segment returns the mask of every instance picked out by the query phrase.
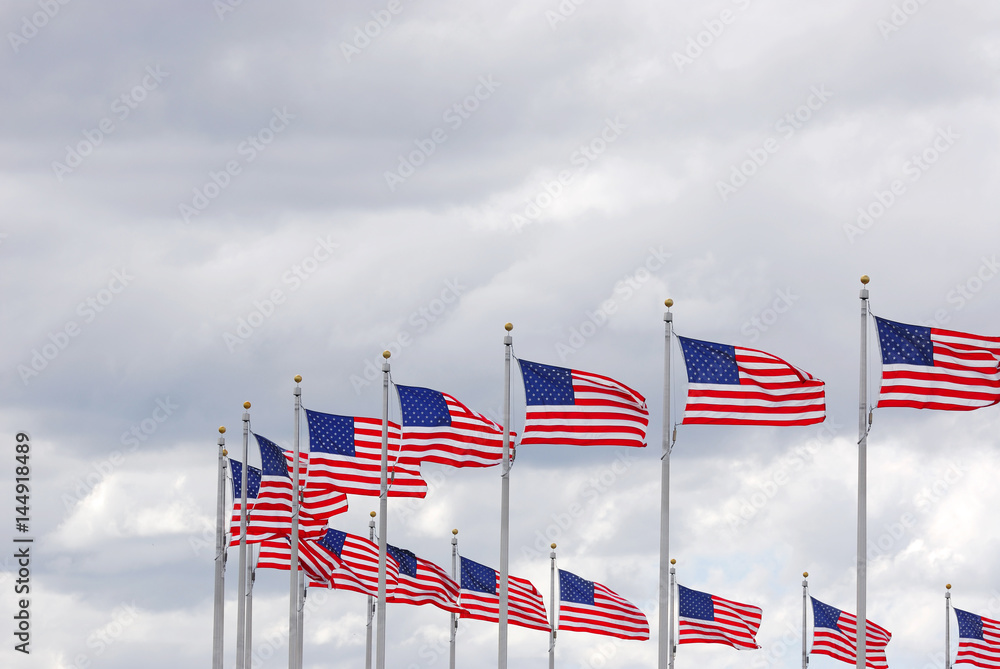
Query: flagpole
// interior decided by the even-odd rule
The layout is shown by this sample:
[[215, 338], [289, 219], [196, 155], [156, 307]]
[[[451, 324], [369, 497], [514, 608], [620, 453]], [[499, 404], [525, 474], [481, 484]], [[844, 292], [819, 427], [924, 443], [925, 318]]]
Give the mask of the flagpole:
[[665, 328], [664, 359], [664, 385], [661, 465], [661, 499], [659, 579], [658, 664], [659, 669], [673, 669], [671, 610], [672, 589], [670, 583], [673, 568], [668, 567], [669, 549], [669, 523], [670, 445], [671, 418], [670, 375], [672, 324], [672, 314], [669, 310], [673, 303], [673, 299], [667, 299], [664, 304], [668, 308], [663, 317]]
[[[375, 600], [370, 594], [367, 598], [367, 610], [366, 643], [365, 669], [371, 669], [372, 661], [372, 631]], [[375, 523], [376, 511], [370, 512], [369, 531], [369, 539], [374, 542], [375, 536]]]
[[248, 587], [245, 595], [247, 607], [246, 610], [246, 637], [244, 649], [244, 659], [245, 667], [251, 667], [252, 641], [252, 622], [253, 600], [252, 595], [255, 576], [255, 570], [253, 564], [253, 545], [248, 546], [249, 556], [247, 567], [247, 582]]
[[297, 600], [298, 598], [297, 623], [297, 655], [298, 665], [295, 669], [301, 669], [303, 665], [304, 645], [304, 611], [306, 596], [308, 591], [305, 573], [299, 570]]
[[247, 476], [249, 467], [248, 458], [249, 425], [250, 417], [248, 410], [251, 406], [250, 401], [243, 404], [245, 410], [242, 417], [243, 427], [242, 465], [241, 482], [241, 511], [238, 580], [237, 644], [236, 663], [236, 669], [244, 669], [246, 640], [246, 602], [245, 598], [246, 586], [247, 558], [246, 552], [247, 512]]
[[[456, 669], [456, 642], [458, 623], [458, 616], [453, 611], [450, 616], [450, 634], [449, 669]], [[452, 558], [451, 573], [452, 579], [460, 584], [461, 582], [458, 573], [457, 558], [458, 560], [457, 542], [458, 528], [452, 530], [453, 536], [451, 540], [452, 550]]]
[[[673, 620], [673, 614], [672, 605], [668, 609], [668, 632], [669, 654], [669, 667], [673, 668], [674, 658], [676, 648], [673, 641], [673, 631], [674, 627]], [[669, 589], [672, 598], [676, 585], [676, 575], [675, 568], [676, 560], [671, 558], [670, 562], [671, 566], [669, 570]]]
[[945, 614], [945, 669], [951, 669], [950, 652], [950, 632], [951, 592], [950, 594], [951, 584], [946, 584], [945, 603], [946, 607]]
[[550, 555], [551, 562], [550, 577], [550, 637], [549, 660], [549, 669], [554, 669], [555, 665], [555, 652], [557, 617], [557, 603], [555, 597], [556, 557], [556, 543], [551, 544], [552, 551]]
[[867, 381], [867, 371], [868, 303], [869, 293], [866, 287], [870, 280], [867, 275], [863, 275], [860, 280], [863, 286], [860, 292], [861, 306], [861, 334], [860, 338], [861, 350], [859, 414], [858, 469], [858, 512], [857, 535], [857, 578], [856, 669], [866, 669], [866, 602], [867, 558], [866, 551], [867, 533], [866, 529], [867, 449], [867, 416], [868, 412]]
[[507, 669], [508, 588], [509, 526], [509, 477], [510, 471], [509, 452], [510, 446], [509, 439], [511, 414], [510, 399], [510, 374], [512, 343], [511, 332], [514, 326], [508, 322], [504, 326], [507, 333], [504, 338], [505, 354], [503, 412], [504, 410], [503, 426], [502, 484], [501, 501], [500, 574], [499, 620], [498, 669]]
[[301, 389], [299, 384], [303, 378], [297, 374], [294, 378], [296, 385], [293, 390], [294, 402], [293, 446], [293, 470], [292, 483], [293, 497], [291, 539], [289, 597], [289, 660], [288, 665], [290, 669], [298, 669], [301, 665], [301, 659], [298, 654], [298, 608], [300, 596], [299, 577], [299, 518], [301, 497], [299, 488], [300, 474], [299, 468]]
[[390, 351], [386, 350], [383, 354], [384, 362], [382, 367], [383, 377], [382, 436], [381, 463], [381, 478], [379, 507], [379, 543], [377, 618], [376, 649], [376, 669], [385, 669], [385, 631], [386, 609], [387, 523], [388, 455], [388, 428]]
[[802, 669], [807, 669], [808, 660], [807, 647], [807, 621], [808, 577], [808, 572], [803, 572], [803, 579], [802, 583], [803, 591], [802, 616]]
[[220, 427], [218, 442], [219, 449], [218, 468], [217, 521], [216, 536], [214, 602], [213, 657], [212, 669], [223, 669], [224, 652], [225, 565], [227, 553], [225, 524], [227, 524], [225, 509], [226, 452], [225, 445], [225, 427]]

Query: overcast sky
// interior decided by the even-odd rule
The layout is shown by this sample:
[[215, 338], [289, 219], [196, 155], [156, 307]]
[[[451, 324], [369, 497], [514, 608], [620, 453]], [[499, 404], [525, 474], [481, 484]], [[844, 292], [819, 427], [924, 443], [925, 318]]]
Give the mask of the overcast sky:
[[[1000, 335], [998, 192], [1000, 8], [986, 2], [725, 0], [682, 4], [639, 1], [439, 2], [384, 0], [312, 3], [14, 0], [1, 7], [0, 252], [4, 333], [1, 422], [8, 446], [0, 489], [14, 536], [14, 434], [31, 434], [32, 653], [23, 658], [6, 635], [0, 665], [49, 669], [204, 666], [210, 661], [218, 425], [238, 452], [242, 403], [250, 400], [253, 430], [281, 444], [291, 445], [294, 375], [301, 374], [304, 406], [333, 413], [378, 416], [382, 399], [374, 368], [389, 347], [395, 382], [437, 388], [498, 419], [502, 404], [504, 322], [512, 321], [515, 355], [613, 376], [644, 394], [651, 409], [649, 449], [523, 449], [511, 474], [511, 573], [531, 579], [548, 600], [548, 542], [557, 541], [560, 567], [606, 585], [646, 610], [653, 639], [612, 644], [602, 637], [566, 632], [557, 642], [559, 667], [649, 667], [655, 664], [664, 298], [674, 298], [675, 328], [683, 336], [763, 348], [827, 381], [828, 419], [822, 426], [787, 428], [681, 426], [673, 456], [671, 549], [682, 585], [764, 608], [758, 651], [686, 645], [676, 666], [797, 668], [803, 570], [814, 597], [854, 612], [860, 275], [869, 273], [872, 311], [895, 320]], [[942, 666], [944, 584], [952, 582], [956, 607], [1000, 618], [1000, 541], [996, 529], [997, 408], [959, 414], [897, 409], [876, 411], [869, 442], [869, 618], [894, 633], [887, 653], [891, 667]], [[499, 567], [499, 472], [424, 467], [434, 490], [423, 502], [390, 505], [388, 540], [448, 568], [452, 527], [464, 556]], [[306, 667], [360, 667], [364, 657], [364, 597], [334, 591], [315, 599], [304, 645]], [[388, 610], [388, 667], [446, 668], [447, 614], [433, 608], [394, 606]], [[287, 649], [275, 639], [287, 623], [287, 573], [260, 571], [255, 592], [254, 645], [262, 667], [286, 667]], [[495, 667], [496, 625], [472, 621], [461, 624], [459, 667]], [[511, 667], [546, 667], [547, 635], [519, 628], [511, 632]], [[11, 543], [0, 560], [0, 616], [10, 622], [16, 606]], [[226, 666], [234, 665], [236, 551], [227, 570]], [[374, 498], [353, 497], [337, 528], [364, 535]], [[681, 419], [686, 383], [679, 348], [674, 349], [673, 422]], [[514, 424], [523, 424], [524, 390], [514, 376]], [[814, 657], [814, 669], [839, 666], [830, 658]]]

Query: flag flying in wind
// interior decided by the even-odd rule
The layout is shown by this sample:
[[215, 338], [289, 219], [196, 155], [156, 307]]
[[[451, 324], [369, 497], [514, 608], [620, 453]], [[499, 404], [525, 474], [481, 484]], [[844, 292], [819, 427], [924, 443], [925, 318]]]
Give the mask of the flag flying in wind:
[[[853, 665], [857, 663], [856, 647], [857, 639], [857, 616], [842, 611], [819, 601], [811, 597], [814, 621], [813, 642], [811, 653], [826, 655]], [[866, 624], [866, 666], [875, 669], [888, 669], [885, 648], [891, 637], [890, 632], [868, 620]]]
[[[268, 530], [260, 531], [252, 522], [252, 511], [258, 495], [261, 481], [261, 471], [251, 465], [247, 472], [248, 481], [247, 490], [247, 543], [261, 542], [274, 534]], [[233, 508], [230, 531], [230, 547], [238, 546], [240, 542], [241, 512], [242, 500], [242, 464], [238, 461], [229, 458], [233, 492]]]
[[1000, 403], [1000, 337], [987, 337], [936, 328], [904, 324], [876, 317], [882, 360], [882, 382], [878, 407], [904, 407], [945, 410], [970, 410]]
[[257, 499], [254, 505], [253, 521], [259, 532], [268, 532], [272, 535], [290, 534], [291, 528], [293, 491], [291, 477], [288, 473], [287, 464], [283, 449], [266, 438], [254, 434], [260, 448], [262, 467], [261, 483]]
[[679, 337], [688, 374], [688, 397], [683, 424], [756, 425], [787, 426], [821, 423], [825, 418], [825, 393], [823, 381], [771, 354], [753, 349]]
[[[300, 452], [299, 481], [301, 496], [300, 516], [299, 523], [300, 538], [321, 538], [326, 531], [328, 519], [333, 516], [348, 511], [347, 495], [340, 491], [310, 488], [308, 484], [309, 478], [309, 452]], [[292, 450], [282, 450], [287, 464], [289, 477], [293, 479], [294, 460]]]
[[[382, 419], [341, 416], [306, 410], [310, 442], [309, 474], [308, 487], [318, 489], [327, 488], [358, 495], [379, 496], [381, 489]], [[400, 426], [389, 422], [388, 443], [388, 480], [390, 497], [426, 497], [427, 483], [421, 478], [418, 465], [408, 465], [397, 462], [400, 448]]]
[[[463, 611], [462, 617], [499, 623], [499, 600], [500, 574], [494, 570], [462, 556], [460, 569], [461, 579], [461, 594], [459, 603]], [[531, 583], [525, 579], [508, 575], [508, 622], [515, 625], [548, 632], [550, 628], [541, 596]]]
[[562, 630], [594, 633], [626, 639], [645, 640], [649, 638], [649, 629], [647, 619], [638, 608], [603, 585], [583, 579], [567, 571], [559, 569], [560, 601], [557, 629]]
[[[368, 539], [333, 529], [328, 529], [325, 536], [318, 541], [304, 541], [306, 552], [315, 551], [317, 562], [324, 562], [335, 567], [326, 571], [325, 577], [314, 585], [354, 591], [377, 597], [378, 584], [379, 549], [377, 545]], [[386, 572], [386, 593], [392, 593], [398, 581], [399, 565], [392, 557], [387, 555]]]
[[679, 609], [679, 632], [678, 643], [714, 643], [728, 645], [738, 649], [758, 649], [755, 637], [761, 622], [762, 608], [736, 602], [678, 585]]
[[[257, 564], [258, 568], [289, 571], [291, 560], [290, 538], [286, 536], [276, 537], [261, 542]], [[299, 571], [303, 571], [312, 583], [320, 583], [326, 588], [330, 570], [339, 568], [335, 565], [331, 566], [329, 560], [309, 550], [305, 541], [300, 541], [299, 560]]]
[[388, 554], [399, 566], [397, 586], [387, 598], [388, 602], [416, 605], [431, 604], [449, 612], [458, 613], [464, 612], [458, 604], [460, 586], [442, 568], [432, 562], [420, 558], [410, 551], [387, 545]]
[[521, 445], [544, 444], [560, 444], [586, 446], [597, 445], [645, 447], [648, 412], [644, 397], [627, 386], [608, 377], [572, 369], [541, 364], [518, 359], [526, 394], [526, 416]]
[[966, 663], [989, 669], [1000, 669], [1000, 622], [957, 609], [954, 609], [958, 621], [959, 631], [959, 643], [955, 664]]
[[400, 460], [406, 463], [432, 462], [457, 467], [484, 467], [498, 465], [502, 459], [503, 430], [498, 424], [470, 409], [450, 395], [426, 388], [396, 385], [402, 410], [402, 452]]

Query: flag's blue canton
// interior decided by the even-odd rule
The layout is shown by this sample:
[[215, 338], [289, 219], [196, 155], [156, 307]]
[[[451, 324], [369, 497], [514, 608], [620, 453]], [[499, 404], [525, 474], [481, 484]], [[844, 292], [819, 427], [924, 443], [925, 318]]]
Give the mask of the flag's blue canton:
[[594, 605], [594, 582], [583, 579], [569, 572], [563, 570], [559, 570], [560, 590], [560, 600], [572, 603], [588, 605]]
[[711, 595], [707, 593], [692, 590], [683, 586], [678, 585], [679, 593], [679, 614], [681, 617], [690, 618], [708, 621], [714, 621], [714, 607]]
[[392, 546], [387, 544], [387, 551], [390, 556], [398, 562], [399, 566], [399, 573], [411, 577], [416, 577], [417, 567], [417, 559], [414, 553], [410, 551]]
[[430, 389], [419, 387], [412, 387], [397, 385], [402, 411], [402, 421], [404, 426], [417, 426], [428, 427], [451, 426], [451, 419], [445, 399], [441, 393]]
[[835, 630], [839, 630], [838, 622], [841, 614], [840, 610], [818, 601], [814, 598], [811, 598], [814, 616], [814, 627], [821, 627]]
[[912, 325], [895, 322], [876, 317], [883, 364], [909, 364], [933, 366], [933, 344], [931, 340], [931, 329], [928, 327]]
[[466, 590], [496, 595], [497, 594], [496, 573], [493, 569], [465, 558], [461, 558], [461, 588]]
[[322, 452], [331, 454], [355, 457], [355, 434], [353, 417], [333, 415], [306, 410], [310, 441], [310, 451]]
[[269, 440], [254, 433], [260, 447], [262, 463], [262, 474], [268, 476], [283, 476], [287, 478], [291, 478], [288, 473], [287, 466], [287, 461], [284, 456], [281, 448]]
[[959, 628], [959, 637], [966, 638], [984, 640], [983, 629], [982, 617], [958, 609], [954, 609], [957, 617]]
[[322, 545], [339, 557], [341, 555], [346, 537], [346, 533], [330, 528], [318, 543]]
[[540, 364], [518, 359], [521, 369], [525, 387], [526, 401], [527, 406], [544, 405], [554, 406], [563, 405], [575, 405], [571, 369]]
[[687, 369], [689, 383], [725, 384], [739, 385], [739, 372], [735, 357], [735, 346], [679, 337]]
[[[261, 471], [251, 465], [247, 473], [248, 485], [248, 499], [258, 498], [261, 481]], [[238, 461], [234, 460], [230, 460], [230, 466], [232, 471], [233, 481], [234, 499], [242, 499], [242, 464]]]

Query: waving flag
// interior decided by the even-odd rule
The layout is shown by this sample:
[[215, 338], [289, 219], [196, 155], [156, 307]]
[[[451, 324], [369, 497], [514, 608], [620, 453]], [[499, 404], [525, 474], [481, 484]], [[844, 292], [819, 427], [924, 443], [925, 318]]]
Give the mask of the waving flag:
[[499, 464], [502, 458], [503, 431], [500, 426], [482, 415], [469, 409], [451, 395], [426, 388], [396, 385], [402, 410], [402, 453], [400, 460], [406, 463], [432, 462], [457, 467], [485, 467]]
[[824, 382], [775, 356], [759, 350], [679, 337], [688, 374], [688, 397], [683, 424], [758, 425], [784, 426], [820, 423], [825, 419], [825, 397]]
[[[460, 570], [461, 578], [461, 593], [459, 604], [463, 610], [462, 617], [492, 622], [499, 622], [499, 573], [490, 568], [463, 557]], [[550, 628], [541, 596], [531, 583], [525, 579], [508, 575], [508, 622], [515, 625], [548, 632]]]
[[526, 416], [521, 445], [543, 444], [596, 445], [644, 447], [648, 422], [648, 411], [643, 396], [625, 385], [608, 377], [581, 371], [541, 364], [518, 359], [526, 394]]
[[946, 410], [970, 410], [1000, 403], [1000, 337], [985, 337], [948, 330], [904, 324], [876, 317], [882, 360], [882, 383], [878, 407], [904, 407]]
[[958, 651], [955, 664], [966, 663], [989, 669], [1000, 669], [1000, 622], [973, 614], [956, 608], [955, 613], [958, 620], [959, 632], [959, 640]]
[[[310, 441], [308, 488], [315, 489], [334, 489], [351, 494], [378, 496], [381, 490], [382, 419], [341, 416], [306, 410]], [[388, 480], [390, 497], [426, 497], [427, 483], [421, 478], [418, 465], [407, 465], [397, 462], [400, 448], [400, 427], [390, 422], [388, 445]]]
[[[242, 502], [242, 464], [238, 461], [229, 458], [229, 462], [233, 492], [233, 510], [231, 518], [230, 537], [229, 547], [238, 546], [240, 542], [241, 512]], [[252, 522], [252, 513], [259, 491], [261, 479], [261, 470], [250, 466], [247, 472], [248, 481], [247, 492], [247, 543], [259, 542], [273, 536], [273, 532], [266, 530], [260, 531]]]
[[762, 610], [758, 607], [724, 599], [710, 594], [689, 589], [678, 585], [679, 609], [679, 632], [678, 643], [712, 643], [728, 645], [738, 649], [758, 649], [755, 637], [761, 622]]
[[[316, 580], [329, 582], [334, 589], [350, 590], [377, 597], [378, 581], [379, 550], [377, 545], [368, 539], [333, 529], [328, 529], [324, 537], [318, 541], [304, 541], [306, 551], [315, 551], [315, 561], [327, 564], [325, 578]], [[399, 566], [393, 558], [387, 555], [386, 572], [386, 590], [388, 594], [393, 591], [398, 581]]]
[[565, 570], [559, 570], [560, 600], [557, 630], [562, 630], [595, 633], [624, 639], [645, 640], [649, 638], [649, 629], [647, 620], [643, 613], [629, 602], [601, 584], [583, 579]]
[[432, 562], [419, 558], [412, 552], [389, 545], [387, 549], [389, 555], [399, 566], [397, 585], [386, 601], [390, 602], [417, 605], [431, 604], [446, 611], [457, 613], [463, 612], [458, 603], [460, 591], [460, 586], [440, 567]]
[[[327, 528], [327, 522], [330, 517], [348, 511], [348, 503], [346, 494], [337, 490], [309, 487], [310, 474], [309, 461], [311, 455], [307, 452], [300, 452], [300, 465], [299, 469], [301, 498], [300, 517], [299, 523], [300, 538], [317, 538], [323, 536]], [[289, 450], [282, 450], [288, 469], [289, 478], [293, 478], [293, 453]]]
[[[811, 653], [826, 655], [853, 665], [857, 663], [856, 645], [857, 641], [857, 616], [842, 611], [819, 601], [811, 597], [814, 621], [813, 642]], [[866, 666], [875, 669], [888, 669], [885, 648], [892, 636], [888, 631], [870, 621], [866, 621]]]
[[268, 532], [272, 535], [290, 534], [291, 530], [292, 506], [293, 493], [291, 477], [288, 473], [287, 464], [283, 449], [264, 437], [254, 434], [260, 448], [262, 467], [261, 483], [257, 499], [254, 505], [253, 523], [260, 532]]
[[[282, 536], [269, 539], [261, 542], [257, 564], [258, 568], [290, 571], [291, 555], [289, 536]], [[305, 542], [300, 541], [299, 560], [299, 570], [304, 572], [311, 583], [319, 582], [325, 587], [331, 570], [339, 568], [335, 564], [331, 565], [328, 560], [307, 548]]]

